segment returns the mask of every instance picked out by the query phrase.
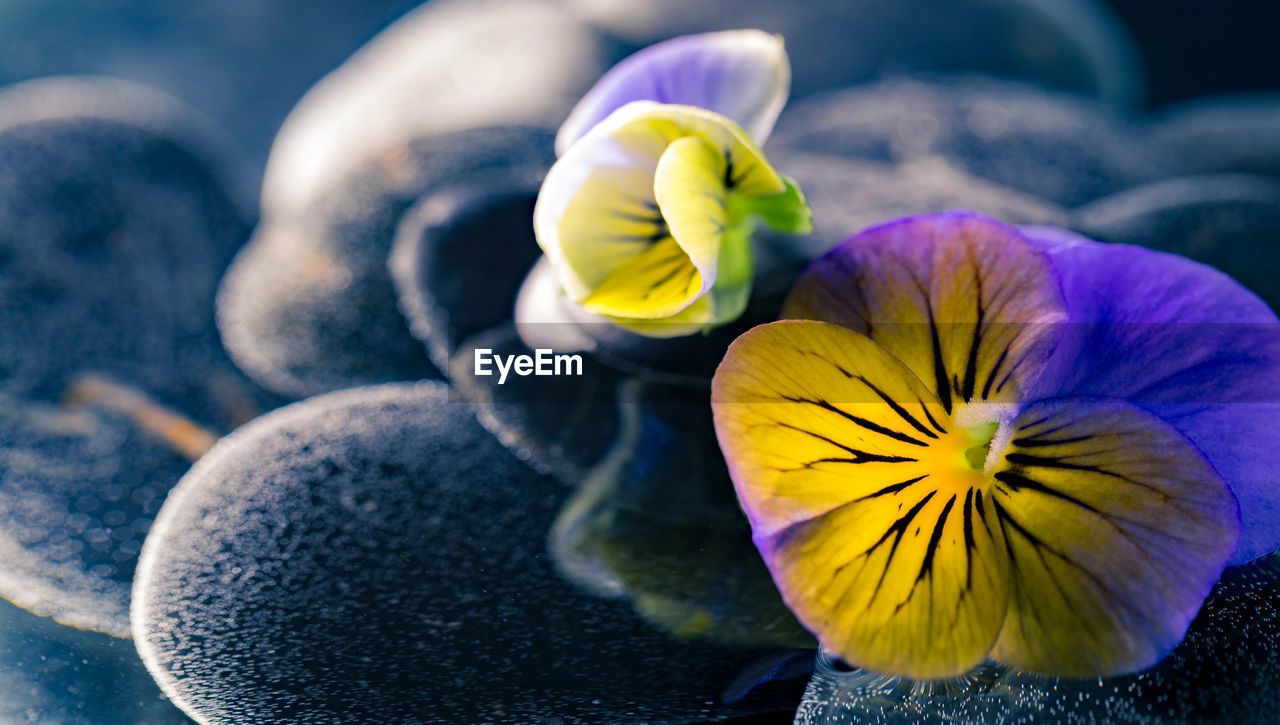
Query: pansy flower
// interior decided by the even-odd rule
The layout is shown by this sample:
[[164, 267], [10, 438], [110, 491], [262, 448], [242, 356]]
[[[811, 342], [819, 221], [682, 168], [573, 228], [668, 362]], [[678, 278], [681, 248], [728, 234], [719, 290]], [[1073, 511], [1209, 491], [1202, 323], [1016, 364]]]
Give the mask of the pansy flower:
[[533, 216], [536, 236], [566, 295], [585, 311], [643, 335], [661, 337], [685, 335], [731, 321], [742, 313], [749, 297], [753, 271], [750, 236], [757, 218], [783, 232], [802, 233], [812, 228], [809, 210], [797, 186], [769, 166], [759, 146], [772, 128], [789, 90], [789, 65], [780, 39], [759, 31], [743, 30], [682, 37], [643, 50], [612, 69], [578, 104], [558, 134], [557, 149], [562, 155], [545, 178]]
[[756, 543], [787, 605], [827, 648], [855, 666], [925, 680], [960, 675], [988, 658], [1026, 670], [1061, 676], [1107, 676], [1150, 667], [1178, 643], [1223, 569], [1278, 547], [1280, 428], [1275, 425], [1280, 379], [1280, 344], [1275, 315], [1258, 298], [1219, 272], [1185, 259], [1134, 247], [1100, 244], [1054, 228], [1013, 228], [975, 213], [949, 212], [902, 219], [858, 234], [810, 266], [793, 287], [780, 321], [753, 328], [731, 345], [712, 383], [717, 434]]

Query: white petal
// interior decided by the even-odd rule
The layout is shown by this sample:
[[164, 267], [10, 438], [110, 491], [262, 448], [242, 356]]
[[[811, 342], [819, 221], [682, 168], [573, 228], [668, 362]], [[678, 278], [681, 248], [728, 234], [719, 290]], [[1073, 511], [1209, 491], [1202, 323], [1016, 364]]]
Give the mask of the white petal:
[[780, 37], [757, 30], [735, 30], [678, 37], [642, 50], [622, 61], [603, 76], [575, 107], [559, 131], [556, 142], [556, 152], [563, 155], [570, 146], [615, 110], [632, 101], [643, 100], [699, 107], [716, 112], [738, 122], [759, 145], [767, 138], [789, 94], [790, 66]]

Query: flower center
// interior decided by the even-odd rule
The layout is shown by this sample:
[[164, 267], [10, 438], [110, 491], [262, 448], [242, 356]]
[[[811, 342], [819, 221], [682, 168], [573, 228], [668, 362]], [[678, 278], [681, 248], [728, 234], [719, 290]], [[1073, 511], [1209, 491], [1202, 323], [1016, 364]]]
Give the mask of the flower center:
[[947, 480], [963, 488], [972, 487], [985, 488], [986, 473], [993, 468], [1003, 454], [1012, 432], [1009, 423], [1017, 412], [1013, 405], [982, 403], [963, 404], [953, 413], [951, 430], [932, 444], [928, 464], [935, 472], [936, 480]]
[[990, 421], [963, 430], [969, 437], [973, 444], [964, 451], [964, 458], [972, 470], [983, 470], [990, 451], [990, 446], [1000, 424], [998, 421]]

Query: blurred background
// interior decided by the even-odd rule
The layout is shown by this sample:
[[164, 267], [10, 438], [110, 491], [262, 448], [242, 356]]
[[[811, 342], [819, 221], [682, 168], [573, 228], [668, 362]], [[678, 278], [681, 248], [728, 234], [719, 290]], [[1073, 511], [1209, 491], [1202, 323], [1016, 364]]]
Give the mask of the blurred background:
[[[195, 0], [175, 3], [164, 0], [5, 0], [0, 3], [0, 84], [51, 74], [102, 74], [134, 80], [177, 96], [209, 116], [238, 139], [254, 168], [262, 169], [273, 136], [293, 104], [315, 83], [391, 22], [421, 4], [415, 0]], [[1280, 64], [1274, 35], [1280, 24], [1280, 4], [1263, 0], [1224, 0], [1208, 3], [1191, 0], [1104, 0], [1132, 35], [1146, 65], [1147, 87], [1143, 104], [1157, 106], [1203, 94], [1280, 88]], [[1074, 7], [1080, 4], [1044, 0], [1026, 5]], [[725, 17], [723, 25], [733, 27], [739, 21]]]
[[[286, 401], [366, 384], [445, 377], [451, 355], [478, 337], [491, 346], [519, 345], [509, 325], [516, 292], [538, 254], [528, 217], [558, 126], [573, 103], [610, 65], [641, 47], [678, 34], [753, 26], [784, 35], [793, 67], [792, 100], [765, 150], [805, 187], [819, 219], [817, 232], [791, 250], [807, 259], [865, 225], [898, 215], [944, 208], [975, 208], [1013, 222], [1068, 226], [1100, 238], [1179, 252], [1226, 270], [1276, 308], [1280, 296], [1280, 94], [1280, 2], [1255, 0], [429, 0], [0, 0], [0, 408], [0, 595], [36, 615], [0, 602], [0, 723], [187, 723], [160, 695], [127, 637], [135, 558], [167, 491], [216, 436]], [[1212, 662], [1200, 671], [1197, 659], [1131, 697], [1133, 707], [1213, 692], [1212, 707], [1276, 695], [1280, 620], [1259, 624], [1262, 635], [1233, 622], [1187, 648]], [[544, 497], [547, 517], [596, 464], [616, 433], [614, 402], [581, 395], [592, 411], [573, 427], [547, 405], [480, 422], [539, 469], [569, 485]], [[192, 455], [137, 420], [148, 406], [83, 390], [82, 370], [100, 370], [208, 428]], [[672, 687], [739, 673], [737, 661], [728, 656], [636, 665], [645, 683], [661, 668]], [[791, 722], [797, 673], [775, 702], [706, 714], [755, 724]], [[1230, 667], [1214, 659], [1241, 648], [1211, 638], [1233, 631], [1263, 644]], [[413, 681], [403, 702], [459, 693], [453, 682]], [[63, 75], [105, 76], [132, 82], [68, 81], [22, 85], [23, 81]], [[626, 690], [607, 681], [611, 707], [634, 711]], [[651, 630], [620, 604], [619, 621], [648, 636]], [[542, 530], [534, 526], [527, 553], [544, 560]], [[708, 441], [690, 459], [722, 468]], [[734, 500], [720, 505], [748, 546]], [[601, 366], [599, 390], [612, 391], [618, 371]], [[403, 652], [400, 631], [386, 640], [391, 663]], [[678, 590], [693, 579], [682, 571], [659, 581]], [[196, 685], [218, 691], [227, 673], [218, 671]], [[498, 679], [488, 684], [504, 698], [520, 688]], [[464, 399], [487, 392], [454, 377]], [[512, 457], [512, 481], [533, 475]], [[1280, 592], [1277, 573], [1265, 581], [1268, 598]], [[86, 394], [102, 410], [84, 416]], [[681, 460], [658, 446], [653, 459]], [[712, 366], [725, 344], [711, 340]]]

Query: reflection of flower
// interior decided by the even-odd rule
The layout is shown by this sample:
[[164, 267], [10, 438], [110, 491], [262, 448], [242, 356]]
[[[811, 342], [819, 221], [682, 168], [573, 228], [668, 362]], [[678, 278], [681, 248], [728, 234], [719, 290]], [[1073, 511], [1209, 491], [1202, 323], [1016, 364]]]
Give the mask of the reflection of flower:
[[717, 432], [759, 548], [789, 606], [824, 645], [857, 666], [911, 677], [932, 678], [961, 674], [988, 656], [1023, 669], [1069, 676], [1099, 676], [1137, 670], [1156, 662], [1178, 642], [1226, 564], [1246, 561], [1277, 546], [1269, 462], [1279, 442], [1266, 421], [1275, 415], [1280, 344], [1273, 315], [1259, 299], [1216, 271], [1176, 257], [1130, 247], [1102, 245], [1050, 228], [1016, 230], [974, 213], [946, 213], [910, 218], [865, 231], [813, 264], [793, 288], [781, 321], [755, 328], [734, 343], [714, 378], [713, 401]]
[[[789, 73], [780, 40], [754, 30], [683, 37], [635, 55], [607, 74], [570, 115], [557, 140], [564, 153], [546, 176], [534, 214], [537, 238], [568, 296], [585, 309], [639, 333], [656, 337], [685, 335], [736, 319], [746, 306], [752, 278], [750, 235], [757, 217], [780, 231], [800, 233], [811, 229], [810, 213], [798, 188], [770, 167], [757, 145], [769, 131], [786, 97]], [[754, 140], [738, 123], [753, 129]]]

